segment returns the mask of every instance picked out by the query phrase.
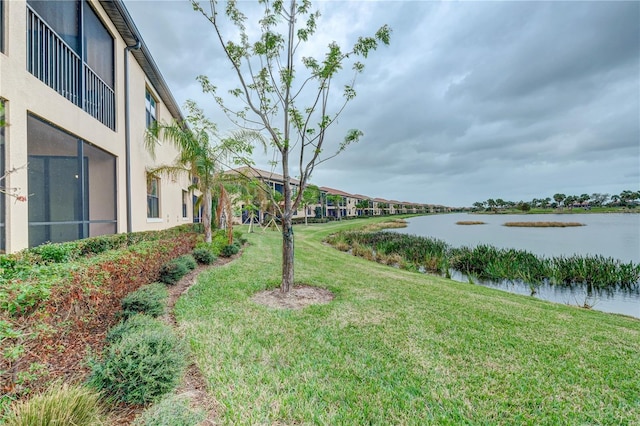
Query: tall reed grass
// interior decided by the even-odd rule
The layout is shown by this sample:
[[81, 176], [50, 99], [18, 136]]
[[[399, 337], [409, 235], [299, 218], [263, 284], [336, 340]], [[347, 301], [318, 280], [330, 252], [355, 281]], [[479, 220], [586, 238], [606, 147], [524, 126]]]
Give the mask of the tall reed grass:
[[519, 280], [534, 285], [547, 282], [553, 285], [584, 285], [591, 288], [608, 289], [638, 289], [640, 285], [640, 264], [624, 263], [618, 260], [598, 255], [592, 256], [580, 256], [540, 257], [523, 250], [497, 248], [489, 245], [455, 248], [438, 239], [390, 232], [373, 232], [351, 231], [332, 235], [327, 239], [328, 243], [338, 247], [345, 251], [351, 250], [356, 255], [366, 252], [363, 247], [371, 249], [371, 254], [362, 257], [372, 258], [382, 263], [388, 263], [389, 256], [400, 256], [405, 262], [404, 268], [422, 270], [446, 275], [449, 269], [457, 270], [467, 275], [489, 280]]

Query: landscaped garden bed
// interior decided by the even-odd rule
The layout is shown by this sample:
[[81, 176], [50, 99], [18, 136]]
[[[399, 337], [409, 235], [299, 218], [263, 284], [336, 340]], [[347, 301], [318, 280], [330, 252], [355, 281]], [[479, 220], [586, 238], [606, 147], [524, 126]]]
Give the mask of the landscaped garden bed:
[[120, 320], [120, 303], [124, 297], [144, 285], [158, 280], [162, 266], [174, 258], [191, 252], [201, 238], [192, 225], [162, 231], [112, 235], [59, 244], [49, 244], [0, 258], [2, 268], [0, 280], [0, 386], [3, 391], [0, 407], [4, 410], [11, 401], [41, 390], [55, 379], [76, 380], [88, 373], [87, 355], [101, 353], [108, 329]]

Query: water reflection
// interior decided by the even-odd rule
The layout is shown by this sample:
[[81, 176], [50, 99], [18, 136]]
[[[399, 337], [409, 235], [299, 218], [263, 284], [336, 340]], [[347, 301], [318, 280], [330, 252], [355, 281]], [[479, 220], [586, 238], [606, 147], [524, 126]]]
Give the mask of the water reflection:
[[[601, 255], [627, 262], [640, 263], [640, 214], [558, 214], [536, 215], [475, 215], [460, 213], [459, 214], [433, 215], [414, 217], [407, 220], [408, 224], [407, 228], [395, 229], [389, 231], [441, 239], [453, 247], [472, 246], [487, 244], [500, 248], [525, 250], [541, 256]], [[587, 226], [563, 228], [520, 228], [502, 226], [506, 222], [517, 222], [520, 221], [533, 221], [579, 222]], [[464, 226], [456, 225], [456, 221], [477, 220], [487, 223], [484, 225]]]
[[[421, 216], [408, 219], [408, 227], [389, 231], [440, 239], [453, 247], [472, 246], [486, 244], [501, 248], [526, 250], [539, 256], [546, 257], [580, 255], [599, 255], [637, 264], [640, 260], [640, 214], [574, 214], [522, 215], [473, 215], [461, 213], [455, 214]], [[578, 306], [590, 306], [595, 310], [612, 313], [618, 313], [640, 318], [640, 286], [636, 286], [632, 289], [600, 290], [579, 285], [573, 286], [556, 286], [547, 284], [536, 286], [535, 298], [553, 302]], [[579, 222], [588, 226], [569, 228], [516, 228], [501, 226], [507, 221], [538, 221]], [[492, 282], [473, 279], [476, 284], [524, 295], [531, 295], [531, 286], [526, 283], [514, 281]], [[485, 222], [485, 225], [467, 226], [459, 226], [456, 221], [477, 220]], [[451, 271], [452, 279], [463, 282], [469, 282], [468, 277], [458, 271]]]
[[[510, 292], [516, 294], [532, 296], [542, 300], [574, 306], [585, 307], [604, 312], [622, 314], [640, 318], [640, 285], [630, 289], [602, 289], [581, 285], [565, 286], [553, 285], [546, 283], [534, 286], [518, 280], [506, 280], [499, 282], [488, 281], [472, 278], [471, 282], [483, 286]], [[450, 270], [451, 279], [461, 282], [470, 282], [469, 277], [455, 270]]]

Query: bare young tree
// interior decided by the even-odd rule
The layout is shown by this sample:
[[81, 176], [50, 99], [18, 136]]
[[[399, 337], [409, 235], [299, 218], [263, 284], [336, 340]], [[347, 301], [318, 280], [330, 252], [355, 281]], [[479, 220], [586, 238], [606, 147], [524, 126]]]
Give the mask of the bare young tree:
[[[339, 154], [350, 144], [358, 141], [363, 134], [360, 130], [349, 130], [341, 143], [327, 154], [324, 149], [328, 129], [356, 94], [354, 87], [355, 76], [365, 68], [359, 58], [365, 58], [381, 44], [389, 45], [391, 29], [384, 24], [372, 37], [360, 37], [347, 51], [332, 41], [322, 57], [303, 56], [301, 52], [317, 32], [320, 13], [312, 10], [310, 0], [260, 0], [258, 4], [261, 16], [254, 25], [250, 25], [246, 14], [241, 10], [237, 1], [228, 1], [223, 4], [215, 0], [202, 3], [196, 0], [191, 0], [194, 9], [202, 14], [212, 25], [224, 53], [230, 61], [237, 76], [238, 86], [230, 92], [232, 102], [241, 102], [242, 108], [235, 107], [216, 92], [216, 86], [205, 76], [198, 77], [204, 91], [211, 93], [230, 119], [241, 128], [255, 130], [266, 133], [277, 155], [283, 178], [283, 202], [279, 212], [282, 221], [283, 247], [281, 292], [287, 294], [294, 283], [294, 238], [292, 224], [292, 215], [299, 205], [308, 180], [317, 165]], [[354, 75], [342, 89], [343, 100], [333, 96], [340, 72], [349, 65]], [[297, 192], [293, 193], [291, 182], [293, 167], [300, 182]], [[227, 39], [229, 33], [237, 34], [236, 39]], [[232, 24], [230, 32], [225, 24]], [[244, 8], [250, 2], [242, 2]]]

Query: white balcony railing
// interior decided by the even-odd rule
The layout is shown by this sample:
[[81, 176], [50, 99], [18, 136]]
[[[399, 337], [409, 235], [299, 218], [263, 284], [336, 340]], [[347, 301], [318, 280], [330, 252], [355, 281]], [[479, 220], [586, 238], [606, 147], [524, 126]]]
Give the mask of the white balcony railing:
[[27, 67], [28, 71], [63, 96], [111, 129], [115, 131], [115, 93], [73, 50], [70, 46], [61, 39], [54, 30], [41, 19], [36, 12], [27, 5]]

